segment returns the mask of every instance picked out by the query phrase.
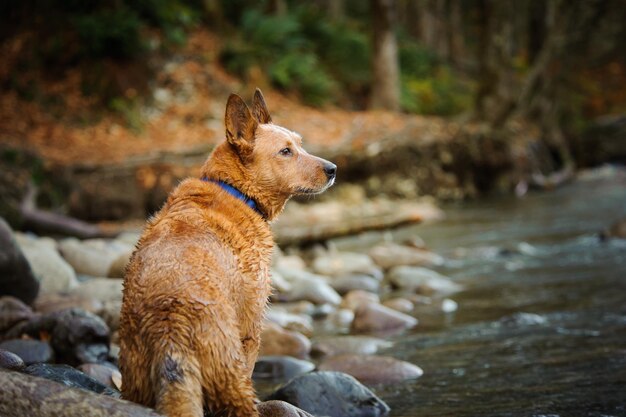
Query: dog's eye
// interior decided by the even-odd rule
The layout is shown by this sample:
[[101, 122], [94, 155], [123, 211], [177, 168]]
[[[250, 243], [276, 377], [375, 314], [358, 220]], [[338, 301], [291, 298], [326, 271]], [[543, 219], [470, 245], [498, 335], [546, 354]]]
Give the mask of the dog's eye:
[[291, 149], [287, 147], [288, 148], [281, 149], [279, 153], [284, 156], [288, 156], [292, 155], [292, 153]]

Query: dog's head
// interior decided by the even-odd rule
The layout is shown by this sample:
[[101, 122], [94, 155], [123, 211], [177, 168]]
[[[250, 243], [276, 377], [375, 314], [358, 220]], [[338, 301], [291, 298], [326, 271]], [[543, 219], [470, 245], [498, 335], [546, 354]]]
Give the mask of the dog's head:
[[336, 176], [336, 165], [321, 158], [311, 155], [303, 149], [301, 136], [285, 128], [273, 124], [261, 90], [257, 89], [254, 96], [252, 112], [239, 96], [232, 93], [227, 102], [225, 118], [226, 134], [227, 141], [239, 157], [246, 170], [252, 174], [257, 185], [264, 190], [286, 196], [301, 194], [317, 194], [323, 192], [333, 184]]

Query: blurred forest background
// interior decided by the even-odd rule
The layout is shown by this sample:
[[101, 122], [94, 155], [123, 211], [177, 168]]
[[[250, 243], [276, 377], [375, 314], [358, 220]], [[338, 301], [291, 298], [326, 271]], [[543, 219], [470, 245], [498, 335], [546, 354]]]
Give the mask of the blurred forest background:
[[6, 198], [2, 214], [16, 223], [32, 188], [38, 192], [35, 204], [67, 212], [77, 217], [93, 220], [141, 217], [157, 208], [175, 181], [193, 170], [222, 136], [223, 105], [231, 90], [248, 97], [257, 85], [263, 89], [278, 122], [303, 133], [310, 149], [338, 162], [341, 181], [363, 182], [367, 194], [387, 193], [393, 197], [435, 196], [444, 200], [475, 197], [494, 190], [515, 190], [522, 195], [529, 186], [552, 187], [565, 180], [577, 167], [625, 160], [626, 56], [626, 3], [622, 0], [594, 0], [571, 2], [560, 0], [370, 0], [266, 0], [119, 0], [111, 1], [9, 0], [0, 4], [0, 142], [3, 170], [0, 187]]

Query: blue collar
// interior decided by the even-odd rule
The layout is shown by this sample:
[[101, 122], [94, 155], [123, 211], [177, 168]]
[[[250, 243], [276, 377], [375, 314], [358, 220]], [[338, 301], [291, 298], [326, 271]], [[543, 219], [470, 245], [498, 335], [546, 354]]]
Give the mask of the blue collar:
[[228, 193], [233, 196], [237, 198], [243, 202], [248, 206], [254, 210], [264, 219], [266, 219], [266, 217], [262, 211], [258, 207], [256, 201], [243, 193], [236, 188], [222, 181], [210, 179], [203, 177], [201, 178], [203, 181], [215, 183]]

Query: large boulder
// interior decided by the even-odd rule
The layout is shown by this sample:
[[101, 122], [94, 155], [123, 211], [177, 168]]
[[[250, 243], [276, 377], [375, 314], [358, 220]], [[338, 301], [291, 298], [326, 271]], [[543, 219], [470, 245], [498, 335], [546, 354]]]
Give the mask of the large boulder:
[[283, 400], [314, 415], [334, 417], [376, 417], [388, 415], [389, 407], [371, 391], [352, 377], [346, 374], [338, 372], [313, 372], [296, 377], [281, 387], [267, 398], [267, 400]]
[[28, 304], [32, 303], [35, 299], [39, 291], [39, 282], [36, 278], [27, 260], [19, 246], [15, 240], [13, 233], [9, 225], [0, 217], [0, 295], [9, 295], [17, 298]]

